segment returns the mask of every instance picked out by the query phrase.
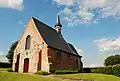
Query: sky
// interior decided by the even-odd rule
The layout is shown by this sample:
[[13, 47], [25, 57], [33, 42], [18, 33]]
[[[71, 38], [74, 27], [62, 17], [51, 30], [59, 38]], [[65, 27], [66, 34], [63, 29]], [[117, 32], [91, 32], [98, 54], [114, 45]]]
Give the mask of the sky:
[[73, 44], [79, 53], [81, 56], [82, 54], [82, 60], [85, 68], [86, 67], [103, 66], [105, 58], [111, 55], [120, 54], [120, 4], [119, 6], [120, 2], [119, 0], [0, 0], [0, 51], [0, 61], [7, 61], [5, 57], [6, 54], [9, 49], [11, 44], [19, 39], [27, 24], [31, 16], [32, 16], [38, 19], [44, 23], [49, 25], [49, 26], [54, 28], [56, 21], [56, 17], [59, 13], [60, 17], [62, 26], [62, 34], [65, 39], [69, 42]]

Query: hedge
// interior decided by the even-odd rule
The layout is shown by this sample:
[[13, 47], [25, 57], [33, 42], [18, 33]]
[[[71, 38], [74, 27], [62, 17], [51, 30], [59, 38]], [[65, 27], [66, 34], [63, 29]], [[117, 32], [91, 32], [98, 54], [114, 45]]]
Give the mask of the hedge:
[[91, 73], [91, 68], [83, 68], [83, 71], [81, 72], [86, 73]]
[[91, 73], [98, 73], [109, 74], [113, 74], [112, 67], [113, 66], [108, 66], [104, 67], [100, 67], [96, 68], [91, 68]]
[[113, 75], [115, 75], [119, 77], [120, 77], [120, 64], [116, 64], [118, 65], [113, 65], [112, 70], [113, 68]]
[[40, 70], [34, 74], [43, 75], [49, 75], [49, 73], [45, 71]]
[[7, 63], [0, 62], [0, 68], [11, 68], [13, 66], [11, 64]]
[[54, 73], [55, 74], [69, 74], [78, 73], [80, 71], [78, 70], [67, 70], [57, 69], [59, 70], [55, 70]]
[[[103, 67], [91, 68], [90, 67], [89, 69], [91, 73], [96, 73], [109, 74], [114, 75], [120, 77], [120, 64], [118, 64], [116, 65]], [[83, 70], [88, 70], [88, 68], [86, 69]], [[84, 72], [85, 72], [86, 71], [84, 71]]]

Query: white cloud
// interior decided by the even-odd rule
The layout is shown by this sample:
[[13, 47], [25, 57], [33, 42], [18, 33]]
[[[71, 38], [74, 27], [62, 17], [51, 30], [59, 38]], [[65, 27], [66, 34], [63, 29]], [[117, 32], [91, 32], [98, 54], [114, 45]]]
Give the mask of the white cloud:
[[0, 55], [3, 55], [3, 52], [0, 52]]
[[99, 40], [95, 40], [94, 42], [96, 43], [100, 50], [101, 51], [103, 52], [108, 51], [119, 51], [120, 49], [120, 37], [114, 38], [109, 37], [107, 38], [103, 38]]
[[52, 0], [55, 2], [60, 5], [67, 5], [68, 6], [73, 4], [74, 2], [73, 1], [75, 0]]
[[101, 64], [91, 64], [89, 65], [84, 66], [86, 67], [103, 67], [105, 65]]
[[15, 9], [20, 11], [23, 10], [24, 6], [23, 8], [23, 0], [0, 0], [0, 8], [10, 8]]
[[[118, 0], [52, 0], [55, 2], [59, 5], [64, 5], [65, 7], [63, 11], [63, 8], [60, 12], [64, 19], [68, 24], [72, 24], [71, 23], [72, 20], [74, 26], [74, 24], [77, 25], [75, 24], [86, 23], [95, 23], [93, 22], [102, 18], [112, 17], [115, 18], [119, 19], [120, 17], [120, 1]], [[69, 14], [66, 13], [68, 12], [71, 11], [71, 13]], [[68, 9], [70, 10], [65, 12], [66, 9]], [[71, 16], [73, 17], [70, 17]], [[68, 21], [69, 20], [71, 21]]]
[[5, 54], [2, 52], [0, 52], [0, 62], [8, 62], [8, 59], [6, 58], [6, 54]]
[[66, 7], [67, 8], [63, 8], [65, 9], [59, 13], [65, 13], [67, 15], [71, 15], [72, 13], [71, 9], [70, 9]]

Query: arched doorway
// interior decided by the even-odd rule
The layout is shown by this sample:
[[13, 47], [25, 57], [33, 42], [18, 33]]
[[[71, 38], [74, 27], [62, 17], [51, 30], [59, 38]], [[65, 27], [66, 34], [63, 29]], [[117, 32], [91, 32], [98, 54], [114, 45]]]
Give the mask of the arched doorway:
[[24, 68], [23, 72], [28, 72], [29, 66], [29, 58], [25, 58], [24, 61]]
[[18, 72], [19, 68], [19, 64], [20, 54], [17, 55], [17, 60], [15, 64], [15, 72]]

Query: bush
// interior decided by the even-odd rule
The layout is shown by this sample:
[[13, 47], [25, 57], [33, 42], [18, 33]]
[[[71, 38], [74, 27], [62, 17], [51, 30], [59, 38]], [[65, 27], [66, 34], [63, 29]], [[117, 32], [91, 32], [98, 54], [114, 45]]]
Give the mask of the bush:
[[64, 70], [58, 69], [60, 70], [55, 70], [54, 74], [69, 74], [78, 73], [80, 71], [78, 70]]
[[115, 65], [112, 67], [113, 71], [113, 75], [115, 75], [119, 77], [120, 77], [120, 64], [116, 64], [118, 65]]
[[43, 75], [49, 75], [49, 73], [45, 71], [40, 70], [34, 74]]
[[8, 68], [7, 71], [9, 72], [13, 72], [12, 68]]

